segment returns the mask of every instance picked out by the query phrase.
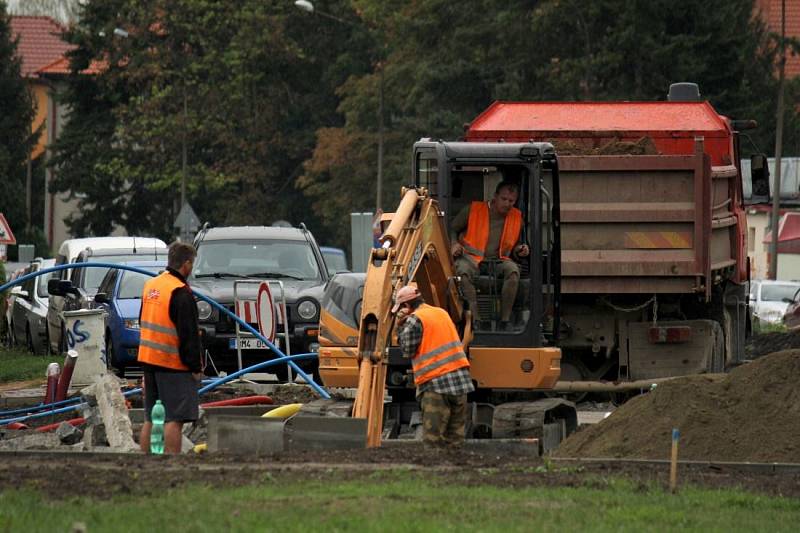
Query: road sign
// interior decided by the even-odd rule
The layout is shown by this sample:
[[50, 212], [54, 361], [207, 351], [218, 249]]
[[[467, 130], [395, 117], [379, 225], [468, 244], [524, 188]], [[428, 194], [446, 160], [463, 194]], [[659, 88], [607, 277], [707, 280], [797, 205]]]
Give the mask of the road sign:
[[199, 219], [198, 217], [188, 202], [184, 203], [179, 212], [174, 223], [174, 227], [185, 228], [192, 230], [196, 230], [200, 225]]
[[16, 240], [10, 227], [3, 214], [0, 212], [0, 244], [12, 245], [16, 244]]
[[276, 314], [271, 291], [268, 282], [263, 282], [259, 285], [256, 308], [259, 330], [263, 336], [271, 342], [274, 341], [276, 330]]

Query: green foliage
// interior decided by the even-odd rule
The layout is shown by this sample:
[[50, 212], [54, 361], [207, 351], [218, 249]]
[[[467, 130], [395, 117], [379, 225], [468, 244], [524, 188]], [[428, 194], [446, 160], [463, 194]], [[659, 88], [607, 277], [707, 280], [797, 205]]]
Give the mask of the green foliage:
[[[330, 472], [309, 471], [313, 479], [304, 479], [295, 472], [246, 487], [188, 486], [149, 494], [141, 490], [116, 491], [95, 499], [82, 496], [81, 490], [67, 491], [57, 500], [47, 499], [34, 492], [10, 486], [0, 494], [0, 528], [11, 531], [60, 531], [78, 528], [93, 531], [169, 530], [190, 531], [448, 531], [652, 531], [675, 530], [708, 531], [793, 531], [800, 515], [798, 500], [778, 497], [771, 498], [736, 490], [713, 490], [688, 487], [673, 495], [657, 488], [640, 487], [618, 478], [607, 478], [593, 485], [598, 488], [549, 486], [501, 488], [492, 483], [463, 485], [451, 479], [440, 479], [434, 474], [410, 474], [405, 471], [389, 471], [378, 477], [363, 476], [341, 482], [341, 472], [332, 468]], [[132, 483], [144, 483], [144, 476], [134, 475]], [[117, 480], [127, 488], [126, 475]], [[556, 474], [547, 474], [554, 486]]]
[[25, 197], [25, 187], [26, 165], [34, 143], [35, 138], [30, 131], [34, 113], [33, 100], [24, 80], [21, 76], [21, 61], [16, 54], [17, 41], [12, 39], [9, 16], [6, 11], [6, 1], [0, 0], [0, 180], [2, 180], [2, 194], [0, 194], [0, 210], [15, 228], [23, 227], [27, 219], [25, 202], [19, 200]]
[[[754, 151], [771, 152], [774, 143], [777, 40], [753, 14], [754, 0], [661, 0], [631, 2], [624, 0], [522, 0], [418, 1], [334, 0], [316, 2], [317, 14], [301, 12], [289, 2], [254, 0], [108, 0], [86, 3], [66, 38], [76, 45], [64, 100], [73, 110], [55, 150], [53, 166], [59, 170], [52, 189], [77, 194], [80, 211], [68, 222], [75, 235], [108, 234], [115, 225], [169, 239], [179, 206], [181, 185], [186, 180], [187, 198], [201, 218], [216, 224], [268, 224], [278, 219], [305, 221], [321, 242], [342, 246], [349, 242], [349, 212], [375, 209], [381, 94], [384, 106], [383, 208], [396, 206], [400, 186], [410, 181], [408, 156], [411, 144], [421, 137], [457, 139], [468, 122], [495, 100], [663, 100], [672, 81], [695, 81], [719, 112], [734, 118], [755, 118], [762, 126], [741, 146], [745, 157]], [[785, 155], [800, 153], [800, 126], [795, 103], [800, 101], [800, 80], [787, 86]], [[94, 60], [105, 66], [97, 76], [77, 74]], [[114, 34], [114, 28], [126, 30], [127, 39]]]
[[45, 357], [33, 355], [23, 348], [15, 348], [11, 349], [0, 346], [0, 383], [38, 379], [44, 381], [46, 369], [48, 365], [52, 361], [49, 357]]

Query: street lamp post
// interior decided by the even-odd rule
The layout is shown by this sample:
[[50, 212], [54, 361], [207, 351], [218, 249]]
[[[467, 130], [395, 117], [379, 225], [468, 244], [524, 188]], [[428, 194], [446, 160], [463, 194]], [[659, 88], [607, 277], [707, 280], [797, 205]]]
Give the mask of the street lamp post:
[[[382, 193], [383, 171], [384, 141], [384, 75], [382, 63], [378, 62], [377, 66], [379, 77], [379, 95], [378, 118], [378, 146], [377, 169], [376, 194], [376, 213], [382, 210]], [[317, 10], [312, 2], [307, 0], [297, 0], [293, 3], [296, 7], [308, 13], [319, 15], [337, 22], [353, 26], [358, 24], [335, 16], [329, 13]]]

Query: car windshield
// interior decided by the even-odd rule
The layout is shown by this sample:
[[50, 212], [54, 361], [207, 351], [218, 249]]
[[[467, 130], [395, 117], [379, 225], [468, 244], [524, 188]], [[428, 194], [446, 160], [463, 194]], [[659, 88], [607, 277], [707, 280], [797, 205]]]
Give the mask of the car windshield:
[[216, 240], [202, 242], [199, 246], [192, 274], [194, 278], [215, 277], [228, 277], [281, 278], [305, 280], [320, 280], [320, 273], [316, 257], [311, 246], [307, 241], [273, 240]]
[[[151, 278], [151, 276], [131, 271], [123, 271], [117, 295], [117, 299], [141, 299], [145, 282]], [[163, 271], [167, 267], [151, 266], [144, 267], [140, 266], [136, 268], [156, 273]]]
[[37, 287], [37, 294], [39, 298], [46, 299], [50, 296], [47, 289], [48, 281], [53, 275], [58, 273], [52, 272], [37, 277], [38, 282]]
[[[155, 261], [160, 260], [167, 261], [166, 251], [160, 252], [157, 256], [151, 252], [147, 253], [122, 255], [94, 255], [87, 258], [88, 262], [96, 262], [111, 263], [115, 264], [133, 261], [140, 261], [151, 260]], [[87, 292], [92, 293], [96, 292], [109, 268], [86, 268], [84, 288]]]
[[798, 289], [798, 284], [762, 284], [761, 289], [761, 301], [780, 302], [786, 299], [792, 299], [795, 293]]
[[345, 257], [342, 253], [338, 252], [330, 251], [323, 251], [323, 255], [327, 266], [330, 272], [338, 272], [347, 271], [348, 269]]

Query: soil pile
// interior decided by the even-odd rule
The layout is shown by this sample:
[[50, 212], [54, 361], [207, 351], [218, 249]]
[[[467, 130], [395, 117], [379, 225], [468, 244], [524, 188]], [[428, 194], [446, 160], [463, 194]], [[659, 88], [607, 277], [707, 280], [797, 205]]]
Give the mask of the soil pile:
[[558, 457], [631, 458], [669, 459], [672, 428], [680, 429], [679, 458], [691, 460], [770, 462], [800, 462], [800, 350], [790, 350], [771, 354], [734, 369], [728, 375], [702, 375], [682, 377], [659, 384], [655, 390], [630, 400], [600, 423], [573, 434], [553, 454]]
[[592, 147], [570, 140], [553, 140], [552, 142], [558, 155], [562, 156], [573, 155], [656, 155], [659, 153], [653, 141], [650, 137], [642, 137], [634, 142], [617, 139], [613, 139], [602, 145], [597, 147]]
[[800, 333], [796, 332], [772, 332], [754, 335], [746, 342], [745, 351], [747, 357], [752, 359], [783, 350], [789, 350], [800, 349]]

